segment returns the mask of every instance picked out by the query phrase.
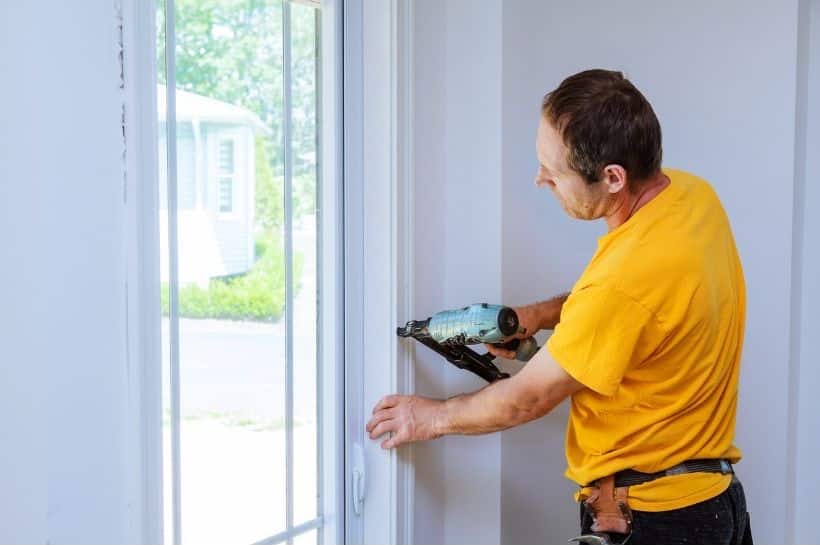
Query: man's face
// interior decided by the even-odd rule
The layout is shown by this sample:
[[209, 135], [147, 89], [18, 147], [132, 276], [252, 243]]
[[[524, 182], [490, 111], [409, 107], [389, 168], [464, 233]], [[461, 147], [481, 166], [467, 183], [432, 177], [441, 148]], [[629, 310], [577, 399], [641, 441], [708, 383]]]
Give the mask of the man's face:
[[561, 136], [548, 120], [542, 114], [537, 132], [536, 149], [539, 167], [535, 180], [537, 186], [550, 188], [568, 215], [578, 219], [596, 219], [603, 216], [612, 197], [607, 188], [607, 184], [600, 182], [588, 184], [581, 175], [570, 168], [567, 162], [568, 150]]

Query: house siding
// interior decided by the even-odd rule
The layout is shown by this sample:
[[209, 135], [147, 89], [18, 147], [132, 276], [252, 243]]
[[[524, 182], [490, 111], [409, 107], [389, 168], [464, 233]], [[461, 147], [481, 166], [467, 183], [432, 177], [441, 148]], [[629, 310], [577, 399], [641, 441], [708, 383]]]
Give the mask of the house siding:
[[216, 220], [216, 237], [225, 274], [235, 274], [244, 272], [249, 269], [250, 264], [247, 259], [248, 251], [247, 232], [245, 226], [239, 221], [224, 221]]
[[[196, 208], [195, 152], [192, 127], [190, 123], [179, 123], [177, 127], [177, 192], [178, 208], [187, 210]], [[161, 209], [167, 209], [167, 194], [168, 190], [167, 169], [167, 153], [165, 124], [163, 122], [160, 127], [159, 146], [159, 189], [160, 205]]]

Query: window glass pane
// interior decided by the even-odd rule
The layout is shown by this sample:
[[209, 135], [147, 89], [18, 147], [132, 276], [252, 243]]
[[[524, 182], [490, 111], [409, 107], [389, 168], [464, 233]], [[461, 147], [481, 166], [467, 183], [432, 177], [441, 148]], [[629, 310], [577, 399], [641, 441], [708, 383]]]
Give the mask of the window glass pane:
[[[175, 0], [178, 201], [176, 211], [178, 225], [181, 441], [180, 447], [182, 542], [188, 544], [225, 543], [251, 543], [286, 530], [285, 360], [284, 275], [282, 105], [283, 85], [282, 0], [260, 0], [255, 2]], [[167, 295], [164, 299], [164, 339], [169, 331]], [[171, 530], [171, 497], [167, 497], [166, 529]], [[158, 26], [159, 48], [164, 52], [164, 32]], [[166, 482], [171, 482], [170, 456], [165, 465]], [[168, 220], [159, 225], [165, 239], [169, 234]], [[167, 292], [169, 275], [163, 274], [163, 293]], [[168, 200], [163, 198], [162, 216], [167, 216]], [[165, 358], [166, 386], [170, 363]], [[166, 84], [165, 72], [160, 73], [160, 84]], [[219, 212], [231, 212], [231, 217], [218, 217]], [[163, 260], [168, 263], [166, 242]]]
[[219, 165], [220, 173], [225, 174], [234, 174], [234, 142], [231, 140], [223, 140], [220, 142], [219, 155]]
[[[183, 543], [253, 543], [287, 529], [288, 504], [292, 506], [294, 526], [318, 517], [318, 320], [318, 278], [322, 267], [317, 249], [319, 172], [317, 137], [318, 12], [315, 6], [291, 3], [290, 124], [292, 231], [285, 233], [284, 125], [283, 0], [234, 1], [175, 0], [176, 202], [168, 198], [166, 95], [164, 0], [157, 0], [159, 141], [160, 147], [160, 212], [163, 325], [163, 375], [166, 543], [172, 543], [174, 499], [172, 495], [171, 408], [175, 393], [170, 390], [170, 335], [174, 328], [169, 320], [171, 227], [176, 220], [179, 312], [180, 420], [181, 535]], [[292, 335], [293, 363], [293, 466], [287, 469], [286, 372], [288, 335]], [[292, 267], [293, 323], [285, 324], [285, 265]], [[294, 543], [317, 543], [317, 530], [294, 537]], [[287, 470], [293, 473], [293, 498], [286, 497]], [[293, 240], [291, 261], [286, 264], [285, 240]]]
[[317, 183], [317, 101], [316, 66], [317, 45], [316, 10], [309, 6], [293, 3], [291, 7], [292, 96], [293, 110], [292, 126], [293, 136], [293, 233], [295, 294], [294, 299], [294, 503], [294, 524], [304, 523], [316, 517], [318, 512], [317, 387], [317, 319], [318, 315], [317, 272], [321, 266], [317, 258], [317, 233], [318, 213], [316, 205]]

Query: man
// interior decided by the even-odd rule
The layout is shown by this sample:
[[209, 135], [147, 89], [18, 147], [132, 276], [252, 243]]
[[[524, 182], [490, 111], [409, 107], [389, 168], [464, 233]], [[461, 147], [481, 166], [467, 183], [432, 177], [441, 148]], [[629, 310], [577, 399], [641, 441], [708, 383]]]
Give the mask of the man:
[[[745, 287], [741, 265], [726, 214], [713, 190], [705, 181], [683, 171], [662, 169], [661, 128], [647, 99], [619, 72], [592, 70], [570, 76], [544, 98], [535, 144], [540, 166], [535, 185], [550, 189], [569, 215], [582, 220], [604, 219], [609, 231], [599, 239], [597, 251], [569, 295], [517, 309], [525, 338], [540, 329], [555, 329], [547, 343], [519, 373], [474, 393], [439, 401], [415, 396], [388, 396], [377, 403], [367, 429], [373, 439], [389, 433], [383, 448], [453, 434], [479, 434], [505, 429], [544, 416], [568, 396], [572, 401], [566, 437], [567, 476], [580, 485], [582, 533], [604, 532], [616, 543], [629, 540], [630, 545], [710, 545], [752, 543], [742, 486], [731, 470], [742, 454], [733, 444], [739, 372], [745, 320]], [[514, 354], [488, 345], [493, 354], [511, 358]]]

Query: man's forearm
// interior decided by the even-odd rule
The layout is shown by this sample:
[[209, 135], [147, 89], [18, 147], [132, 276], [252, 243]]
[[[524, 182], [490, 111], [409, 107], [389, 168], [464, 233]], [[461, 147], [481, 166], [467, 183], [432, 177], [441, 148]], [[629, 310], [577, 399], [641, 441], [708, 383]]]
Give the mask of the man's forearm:
[[584, 385], [573, 378], [553, 359], [548, 350], [542, 349], [515, 376], [495, 382], [475, 393], [457, 396], [446, 400], [440, 400], [411, 395], [390, 395], [381, 399], [373, 409], [373, 415], [366, 428], [372, 440], [387, 434], [393, 434], [381, 444], [383, 448], [392, 448], [408, 442], [433, 439], [450, 434], [483, 434], [505, 429], [530, 421], [545, 415], [564, 399], [583, 389]]
[[499, 381], [485, 387], [480, 391], [469, 394], [463, 394], [447, 399], [441, 407], [441, 413], [436, 424], [437, 432], [443, 435], [452, 434], [461, 434], [468, 435], [489, 433], [505, 429], [527, 421], [533, 418], [522, 419], [529, 411], [524, 413], [513, 404], [503, 390], [506, 381]]
[[559, 323], [561, 310], [569, 294], [567, 293], [552, 298], [546, 301], [538, 302], [524, 307], [532, 312], [536, 318], [539, 325], [539, 329], [543, 329], [552, 330]]
[[[549, 391], [534, 391], [529, 395], [521, 395], [520, 386], [516, 386], [511, 378], [490, 384], [477, 392], [457, 396], [447, 399], [441, 407], [441, 412], [436, 424], [437, 432], [443, 434], [458, 434], [469, 435], [489, 433], [502, 430], [522, 424], [538, 418], [546, 414], [561, 400]], [[518, 387], [518, 392], [512, 391]]]

